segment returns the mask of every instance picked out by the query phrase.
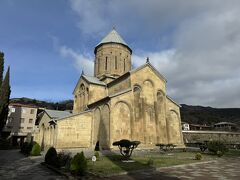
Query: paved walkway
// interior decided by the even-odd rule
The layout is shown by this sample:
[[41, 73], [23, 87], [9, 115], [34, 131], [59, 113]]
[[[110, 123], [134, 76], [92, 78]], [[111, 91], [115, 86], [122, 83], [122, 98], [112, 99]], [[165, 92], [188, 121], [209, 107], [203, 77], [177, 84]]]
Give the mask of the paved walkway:
[[239, 180], [240, 178], [240, 157], [236, 158], [220, 159], [218, 160], [206, 163], [193, 164], [187, 165], [183, 165], [174, 167], [164, 168], [160, 168], [156, 171], [142, 172], [126, 175], [117, 176], [106, 178], [109, 180], [118, 180], [122, 179], [126, 180], [130, 180], [139, 179], [137, 180], [154, 179], [163, 180], [178, 179], [189, 180], [187, 179], [198, 180]]
[[[226, 180], [240, 180], [240, 157], [237, 158], [231, 158], [225, 159], [223, 158], [216, 161], [205, 163], [194, 164], [178, 166], [177, 167], [161, 168], [155, 171], [144, 171], [130, 174], [126, 175], [114, 176], [106, 178], [102, 178], [100, 179], [112, 180], [133, 180], [137, 179], [142, 180], [158, 179], [159, 180], [184, 179], [209, 180], [213, 179]], [[26, 180], [30, 179], [33, 180], [62, 180], [66, 178], [55, 173], [41, 165], [40, 164], [44, 159], [33, 157], [29, 158], [24, 156], [18, 152], [20, 150], [0, 150], [0, 179], [3, 180], [15, 179], [22, 180]], [[91, 177], [88, 179], [99, 179], [95, 177]]]
[[3, 180], [9, 180], [13, 179], [20, 180], [29, 180], [27, 179], [36, 180], [59, 180], [66, 179], [63, 177], [58, 175], [40, 164], [41, 161], [42, 163], [42, 159], [38, 157], [34, 157], [32, 158], [26, 157], [20, 153], [19, 154], [19, 150], [0, 150], [0, 179]]

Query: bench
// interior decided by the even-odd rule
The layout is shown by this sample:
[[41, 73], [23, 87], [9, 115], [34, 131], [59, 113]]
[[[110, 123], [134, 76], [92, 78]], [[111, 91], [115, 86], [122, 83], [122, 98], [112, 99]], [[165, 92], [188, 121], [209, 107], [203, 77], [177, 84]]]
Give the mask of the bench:
[[224, 144], [230, 149], [240, 149], [240, 144], [238, 143], [230, 143], [228, 144]]
[[186, 146], [191, 147], [196, 147], [200, 148], [201, 152], [205, 152], [207, 150], [208, 146], [207, 145], [207, 141], [203, 142], [199, 142], [191, 143], [185, 143]]
[[156, 144], [156, 146], [159, 146], [160, 150], [165, 151], [169, 151], [170, 150], [171, 151], [177, 146], [173, 144]]

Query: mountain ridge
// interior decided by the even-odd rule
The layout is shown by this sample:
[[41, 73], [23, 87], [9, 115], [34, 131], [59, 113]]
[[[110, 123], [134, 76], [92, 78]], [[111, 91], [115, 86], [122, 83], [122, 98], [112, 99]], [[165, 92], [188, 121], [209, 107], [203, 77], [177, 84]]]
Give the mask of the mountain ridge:
[[[215, 108], [208, 106], [207, 107], [199, 105], [191, 105], [181, 104], [181, 106], [180, 110], [182, 122], [186, 122], [192, 124], [199, 124], [214, 125], [215, 123], [222, 122], [231, 122], [240, 125], [240, 108]], [[21, 98], [13, 98], [9, 101], [12, 103], [15, 103], [30, 104], [38, 106], [44, 108], [56, 110], [72, 110], [73, 108], [73, 100], [69, 99], [70, 100], [65, 100], [58, 102], [51, 102], [23, 97]]]

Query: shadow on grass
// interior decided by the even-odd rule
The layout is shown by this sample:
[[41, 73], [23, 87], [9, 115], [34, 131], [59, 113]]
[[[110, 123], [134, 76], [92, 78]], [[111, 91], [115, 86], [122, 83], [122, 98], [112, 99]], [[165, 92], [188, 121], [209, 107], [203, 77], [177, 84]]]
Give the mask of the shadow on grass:
[[91, 167], [94, 169], [95, 173], [96, 172], [106, 179], [166, 179], [166, 180], [170, 179], [174, 180], [179, 178], [175, 177], [171, 177], [169, 174], [162, 172], [156, 170], [156, 168], [150, 165], [146, 162], [147, 163], [140, 162], [133, 157], [128, 161], [124, 161], [124, 158], [116, 152], [114, 151], [103, 151], [103, 155], [101, 160]]
[[[109, 109], [108, 107], [105, 113], [104, 112], [105, 116], [104, 115], [101, 119], [100, 118], [98, 135], [97, 135], [99, 143], [100, 149], [108, 149], [108, 150], [102, 151], [103, 157], [102, 161], [100, 160], [99, 162], [95, 162], [90, 169], [90, 172], [92, 167], [93, 171], [106, 176], [106, 175], [109, 177], [103, 177], [103, 179], [145, 179], [162, 179], [166, 180], [171, 179], [177, 179], [179, 178], [173, 177], [165, 173], [157, 171], [154, 167], [150, 166], [146, 163], [143, 163], [133, 159], [135, 161], [131, 162], [123, 162], [124, 157], [120, 155], [120, 152], [118, 153], [109, 150], [110, 144], [108, 143], [110, 142], [109, 135], [110, 134], [108, 125], [110, 120], [109, 117]], [[125, 175], [118, 175], [122, 173], [123, 173], [124, 170]], [[109, 175], [113, 175], [114, 176], [109, 176]]]

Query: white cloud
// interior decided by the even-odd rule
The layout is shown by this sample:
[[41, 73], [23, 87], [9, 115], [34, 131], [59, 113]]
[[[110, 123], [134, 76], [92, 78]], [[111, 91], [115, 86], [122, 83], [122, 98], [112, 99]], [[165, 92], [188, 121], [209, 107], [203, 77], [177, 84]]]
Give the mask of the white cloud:
[[84, 73], [89, 75], [93, 75], [94, 66], [94, 62], [91, 60], [93, 59], [90, 55], [86, 54], [81, 54], [77, 52], [72, 49], [65, 46], [61, 46], [59, 49], [60, 54], [64, 57], [67, 58], [68, 58], [74, 61], [75, 68], [80, 72], [83, 70], [84, 70]]
[[97, 1], [75, 0], [70, 0], [71, 8], [72, 6], [73, 11], [77, 13], [79, 17], [79, 23], [77, 24], [81, 31], [88, 34], [95, 33], [101, 31], [107, 24], [107, 23], [104, 18], [104, 13], [105, 9], [104, 7], [105, 5], [106, 4], [101, 1]]
[[[79, 0], [71, 0], [71, 6], [74, 12], [79, 16], [78, 22], [79, 30], [87, 36], [98, 36], [104, 32], [109, 31], [110, 27], [115, 24], [124, 38], [133, 48], [133, 62], [134, 66], [142, 65], [146, 60], [146, 56], [150, 58], [150, 62], [168, 79], [168, 91], [170, 95], [180, 103], [207, 105], [218, 107], [240, 107], [240, 102], [237, 97], [240, 97], [240, 63], [239, 59], [240, 55], [240, 1], [236, 0], [203, 0], [199, 1], [185, 0], [171, 0], [167, 1], [163, 0], [151, 0], [147, 1], [135, 0], [123, 1], [118, 0], [101, 2], [97, 0], [91, 0], [87, 1]], [[75, 53], [68, 53], [73, 57]], [[84, 57], [79, 58], [84, 60]]]

